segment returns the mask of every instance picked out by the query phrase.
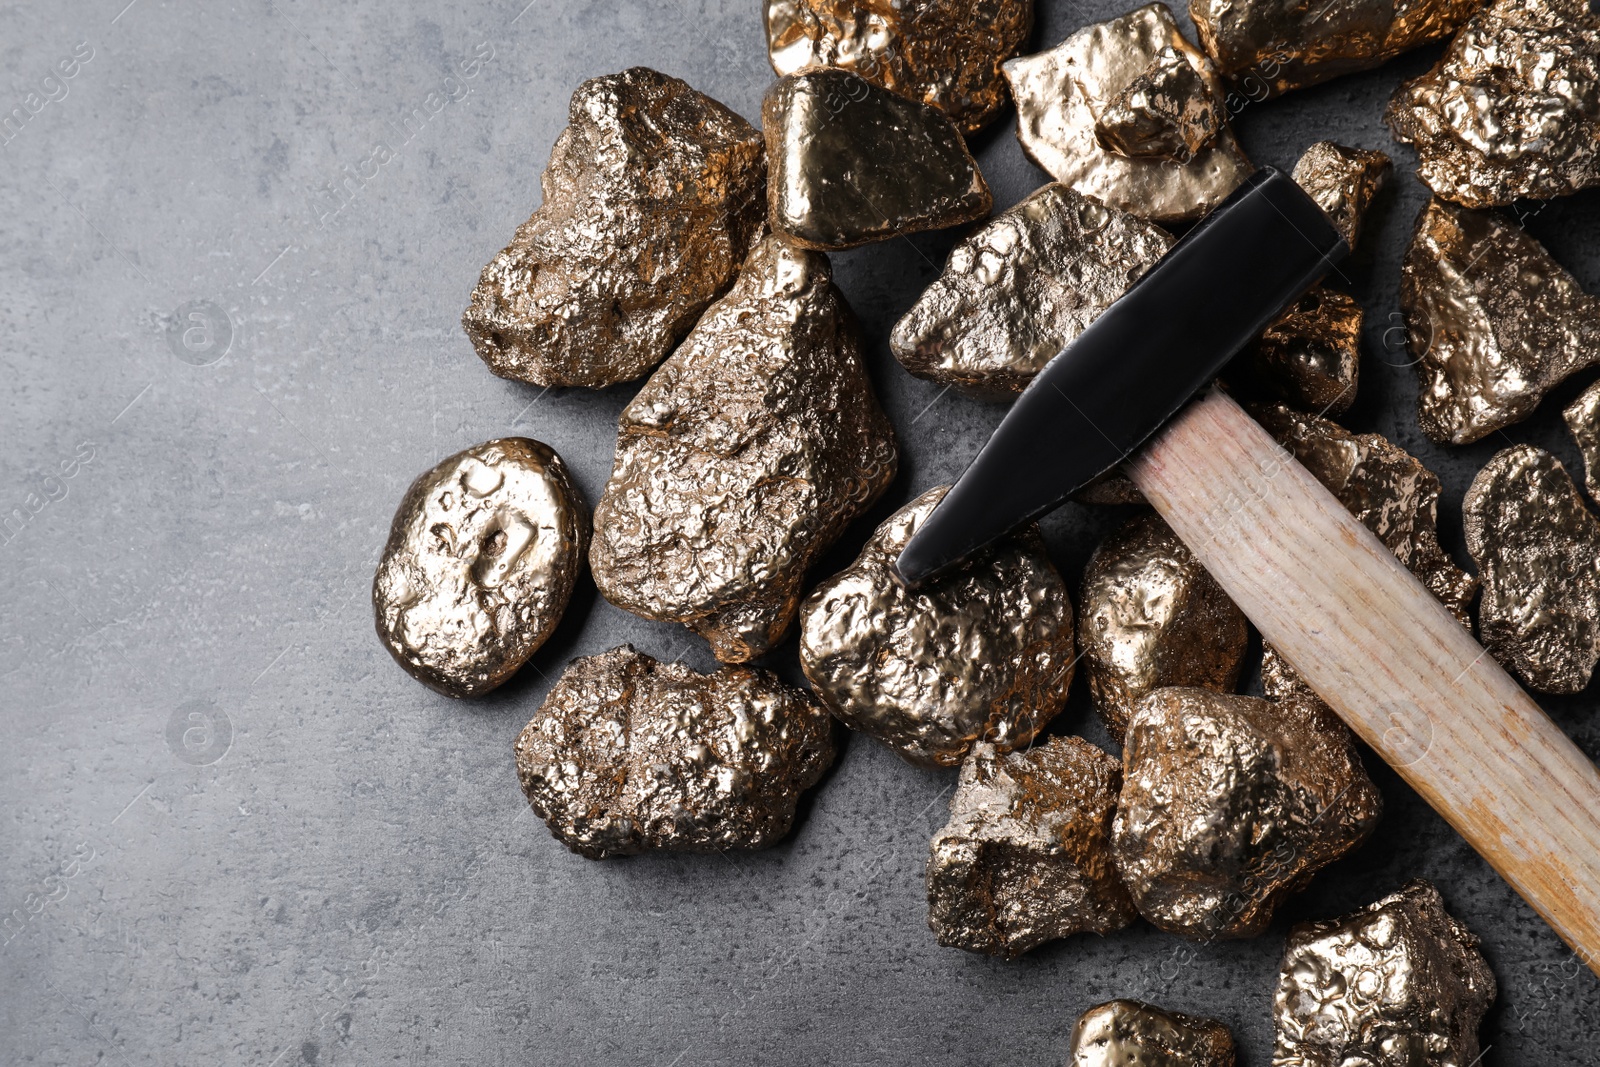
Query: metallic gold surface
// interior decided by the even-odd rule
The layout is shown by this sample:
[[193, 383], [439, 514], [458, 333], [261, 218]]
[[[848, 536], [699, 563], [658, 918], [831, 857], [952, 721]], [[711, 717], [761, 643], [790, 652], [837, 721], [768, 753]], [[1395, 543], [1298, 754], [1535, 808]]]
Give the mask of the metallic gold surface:
[[1200, 72], [1209, 97], [1221, 96], [1221, 86], [1208, 60], [1183, 37], [1165, 4], [1146, 5], [1118, 18], [1084, 27], [1047, 52], [1010, 60], [1003, 66], [1018, 108], [1018, 136], [1026, 153], [1056, 180], [1097, 201], [1158, 222], [1195, 219], [1220, 203], [1253, 169], [1226, 125], [1186, 165], [1162, 158], [1134, 158], [1104, 149], [1096, 135], [1096, 124], [1125, 90], [1148, 72], [1167, 48], [1175, 49]]
[[766, 0], [765, 13], [769, 58], [780, 77], [816, 65], [847, 69], [878, 85], [945, 112], [965, 134], [975, 132], [1003, 106], [1007, 95], [999, 64], [1015, 53], [1028, 36], [1033, 23], [1033, 0], [852, 0]]
[[1434, 886], [1418, 879], [1392, 895], [1340, 919], [1298, 924], [1290, 932], [1275, 996], [1276, 1044], [1273, 1067], [1471, 1067], [1481, 1059], [1477, 1033], [1482, 1017], [1497, 995], [1496, 982], [1470, 931], [1447, 913]]
[[1563, 417], [1582, 455], [1585, 467], [1586, 487], [1591, 498], [1600, 499], [1600, 382], [1596, 382], [1585, 389], [1575, 401], [1564, 410]]
[[1385, 185], [1392, 170], [1392, 161], [1388, 155], [1380, 151], [1349, 147], [1330, 141], [1321, 141], [1310, 146], [1296, 163], [1292, 177], [1330, 217], [1351, 248], [1355, 248], [1359, 239], [1362, 219], [1373, 201]]
[[1600, 17], [1586, 0], [1494, 0], [1471, 17], [1431, 72], [1400, 86], [1385, 116], [1398, 141], [1415, 144], [1419, 157], [1418, 175], [1437, 195], [1471, 207], [1504, 206], [1519, 198], [1546, 199], [1600, 184]]
[[1168, 1011], [1143, 1002], [1118, 999], [1091, 1008], [1079, 1018], [1073, 1030], [1067, 1067], [1233, 1067], [1235, 1059], [1233, 1041], [1226, 1027], [1216, 1020]]
[[1137, 158], [1150, 157], [1186, 163], [1215, 138], [1227, 122], [1218, 81], [1191, 61], [1189, 53], [1168, 45], [1158, 51], [1147, 69], [1109, 100], [1095, 124], [1096, 137], [1101, 146], [1122, 156]]
[[1117, 761], [1080, 737], [1061, 736], [1021, 752], [999, 753], [992, 745], [978, 744], [962, 765], [947, 824], [933, 837], [927, 869], [928, 921], [940, 944], [1015, 959], [1044, 942], [1082, 932], [1108, 933], [1128, 925], [1136, 914], [1111, 860], [1109, 839], [1121, 774]]
[[1600, 657], [1600, 521], [1589, 511], [1566, 469], [1551, 454], [1530, 445], [1519, 445], [1497, 453], [1473, 480], [1462, 503], [1468, 550], [1477, 566], [1484, 587], [1479, 607], [1480, 640], [1493, 656], [1537, 691], [1574, 694], [1585, 688]]
[[657, 850], [707, 852], [768, 847], [788, 834], [800, 794], [818, 781], [834, 758], [830, 717], [808, 694], [759, 669], [729, 666], [705, 676], [677, 663], [662, 663], [626, 645], [572, 662], [515, 743], [518, 778], [533, 810], [545, 820], [554, 836], [574, 851], [593, 859]]
[[1600, 361], [1600, 298], [1589, 296], [1532, 236], [1498, 213], [1472, 211], [1434, 198], [1423, 208], [1403, 264], [1400, 295], [1409, 350], [1417, 362], [1419, 423], [1430, 438], [1441, 443], [1467, 444], [1528, 416], [1551, 388], [1573, 373]]
[[1249, 348], [1244, 358], [1229, 370], [1229, 383], [1244, 394], [1268, 397], [1317, 414], [1335, 416], [1344, 413], [1355, 400], [1359, 382], [1360, 342], [1364, 311], [1350, 295], [1319, 285], [1308, 291], [1278, 317]]
[[806, 568], [887, 487], [897, 468], [896, 440], [863, 368], [854, 320], [831, 278], [827, 257], [804, 250], [778, 235], [757, 244], [732, 290], [711, 309], [623, 412], [613, 471], [596, 511], [591, 564], [599, 591], [612, 603], [649, 618], [682, 622], [707, 639], [718, 658], [733, 663], [762, 654], [782, 637], [792, 622]]
[[1319, 2], [1268, 0], [1190, 0], [1189, 11], [1201, 43], [1223, 73], [1254, 99], [1312, 85], [1344, 74], [1376, 67], [1402, 52], [1453, 33], [1482, 0], [1326, 0]]
[[1065, 584], [1048, 557], [1035, 527], [1025, 529], [912, 591], [893, 577], [892, 566], [905, 544], [948, 489], [937, 486], [885, 520], [849, 567], [818, 585], [802, 605], [801, 666], [822, 700], [843, 722], [886, 743], [907, 759], [925, 765], [955, 766], [977, 741], [990, 742], [1002, 751], [1026, 745], [1064, 705], [1073, 673], [1073, 611]]
[[942, 273], [895, 326], [889, 342], [897, 359], [917, 376], [983, 393], [1019, 393], [1039, 370], [1169, 250], [1174, 238], [1158, 227], [1120, 210], [1103, 206], [1062, 185], [1052, 182], [987, 222], [953, 248]]
[[1159, 689], [1142, 699], [1129, 725], [1124, 752], [1124, 781], [1113, 832], [1113, 852], [1120, 872], [1142, 916], [1166, 931], [1201, 940], [1255, 936], [1265, 929], [1277, 904], [1306, 884], [1316, 871], [1360, 845], [1372, 831], [1381, 809], [1381, 795], [1365, 773], [1349, 730], [1317, 701], [1272, 701], [1194, 688]]
[[771, 170], [768, 188], [769, 224], [807, 249], [837, 250], [926, 230], [952, 226], [984, 217], [993, 205], [990, 191], [958, 128], [939, 111], [879, 87], [846, 70], [815, 68], [781, 79], [769, 89], [762, 104], [763, 127]]
[[1148, 513], [1129, 520], [1098, 546], [1086, 567], [1080, 601], [1079, 645], [1095, 706], [1113, 739], [1121, 743], [1135, 707], [1147, 693], [1166, 686], [1192, 686], [1232, 692], [1249, 642], [1245, 616], [1161, 518]]
[[543, 203], [484, 270], [461, 322], [481, 357], [496, 375], [546, 386], [604, 386], [640, 377], [660, 362], [730, 284], [764, 224], [766, 167], [760, 134], [741, 117], [679, 80], [640, 66], [585, 82], [571, 98], [568, 127], [559, 136], [542, 177]]
[[588, 508], [558, 455], [546, 445], [523, 437], [493, 440], [451, 456], [412, 482], [397, 511], [372, 585], [377, 631], [386, 649], [406, 671], [435, 690], [453, 697], [475, 696], [493, 690], [517, 671], [547, 639], [562, 616], [583, 562], [589, 531]]

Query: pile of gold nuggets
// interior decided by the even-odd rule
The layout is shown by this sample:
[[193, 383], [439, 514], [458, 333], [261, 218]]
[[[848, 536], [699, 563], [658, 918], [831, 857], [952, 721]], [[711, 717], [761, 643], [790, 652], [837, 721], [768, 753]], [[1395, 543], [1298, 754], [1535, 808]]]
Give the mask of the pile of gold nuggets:
[[[492, 691], [530, 659], [560, 620], [585, 560], [604, 598], [647, 619], [679, 622], [705, 639], [723, 667], [709, 676], [623, 646], [570, 664], [514, 746], [521, 786], [556, 838], [586, 857], [766, 847], [789, 833], [798, 800], [834, 760], [835, 718], [921, 765], [960, 769], [947, 823], [930, 842], [928, 922], [942, 944], [1012, 958], [1052, 939], [1146, 921], [1197, 941], [1260, 935], [1283, 900], [1370, 835], [1382, 804], [1348, 730], [1268, 645], [1261, 699], [1236, 693], [1251, 629], [1242, 614], [1159, 517], [1141, 512], [1097, 547], [1074, 599], [1031, 527], [916, 591], [895, 582], [891, 562], [946, 490], [933, 487], [879, 525], [850, 566], [808, 588], [808, 571], [895, 479], [898, 443], [863, 368], [861, 337], [825, 254], [926, 229], [967, 226], [940, 274], [893, 329], [889, 347], [910, 374], [979, 394], [1012, 396], [1174, 244], [1172, 230], [1218, 205], [1253, 170], [1228, 125], [1242, 93], [1259, 100], [1379, 64], [1423, 42], [1451, 38], [1434, 69], [1399, 87], [1386, 116], [1431, 191], [1402, 266], [1402, 304], [1427, 437], [1467, 444], [1525, 418], [1560, 380], [1600, 361], [1600, 304], [1498, 207], [1600, 185], [1600, 21], [1583, 0], [1325, 0], [1319, 5], [1190, 0], [1198, 47], [1159, 2], [1080, 29], [1044, 53], [1016, 56], [1032, 29], [1032, 0], [766, 0], [769, 57], [779, 77], [763, 101], [761, 130], [680, 80], [642, 67], [583, 83], [542, 177], [542, 205], [483, 270], [462, 325], [494, 374], [544, 387], [604, 387], [649, 376], [622, 414], [613, 471], [592, 514], [555, 450], [526, 438], [495, 439], [448, 458], [414, 482], [400, 506], [373, 585], [378, 632], [397, 662], [428, 687], [461, 698]], [[1489, 651], [1537, 691], [1578, 692], [1600, 659], [1600, 522], [1556, 459], [1529, 445], [1504, 449], [1475, 478], [1462, 509], [1476, 578], [1450, 560], [1435, 531], [1439, 479], [1392, 441], [1333, 423], [1355, 398], [1363, 310], [1349, 294], [1319, 285], [1281, 315], [1229, 369], [1226, 386], [1470, 628], [1474, 619]], [[1467, 1066], [1479, 1055], [1477, 1028], [1497, 989], [1475, 939], [1422, 881], [1350, 915], [1292, 929], [1276, 995], [1277, 1065]], [[1072, 1035], [1071, 1064], [1232, 1065], [1234, 1043], [1221, 1023], [1120, 999], [1086, 1011]], [[1293, 174], [1355, 245], [1364, 213], [1392, 169], [1384, 152], [1322, 141], [1304, 153]], [[1010, 102], [1023, 149], [1054, 180], [1000, 214], [966, 141]], [[1120, 760], [1078, 737], [1040, 734], [1062, 708], [1079, 662]], [[1600, 382], [1564, 412], [1587, 461], [1590, 493], [1600, 479]], [[749, 665], [796, 631], [808, 692]], [[1138, 503], [1132, 483], [1114, 476], [1083, 491], [1084, 503]]]

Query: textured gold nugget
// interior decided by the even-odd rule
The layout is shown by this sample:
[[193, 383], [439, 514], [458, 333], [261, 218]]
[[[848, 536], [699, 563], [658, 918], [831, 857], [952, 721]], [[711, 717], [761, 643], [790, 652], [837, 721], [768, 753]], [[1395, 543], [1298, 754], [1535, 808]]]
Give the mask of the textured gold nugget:
[[1323, 2], [1282, 3], [1275, 0], [1190, 0], [1189, 11], [1202, 44], [1224, 76], [1233, 80], [1253, 99], [1315, 84], [1343, 74], [1376, 67], [1402, 52], [1453, 33], [1481, 0], [1327, 0]]
[[1563, 417], [1583, 457], [1586, 475], [1586, 486], [1590, 496], [1600, 499], [1600, 382], [1596, 382], [1585, 389], [1575, 401], [1564, 410]]
[[1128, 158], [1149, 157], [1185, 163], [1215, 138], [1227, 122], [1219, 84], [1190, 59], [1188, 52], [1169, 45], [1159, 50], [1145, 71], [1115, 95], [1101, 112], [1095, 126], [1096, 138], [1104, 148]]
[[1246, 618], [1168, 525], [1153, 513], [1132, 518], [1099, 545], [1086, 567], [1080, 604], [1079, 644], [1096, 709], [1114, 740], [1122, 743], [1128, 722], [1140, 700], [1152, 690], [1169, 686], [1192, 686], [1232, 692], [1249, 642]]
[[1239, 371], [1230, 370], [1230, 380], [1239, 375], [1239, 385], [1248, 393], [1267, 396], [1318, 414], [1336, 416], [1346, 411], [1354, 401], [1359, 383], [1360, 341], [1364, 311], [1351, 295], [1319, 285], [1308, 291], [1278, 317], [1249, 348]]
[[768, 847], [789, 833], [800, 794], [817, 782], [834, 759], [830, 718], [809, 695], [756, 668], [728, 667], [704, 676], [678, 663], [663, 664], [625, 645], [600, 655], [574, 660], [514, 745], [519, 780], [533, 810], [546, 821], [553, 835], [574, 851], [594, 859], [657, 850], [704, 852]]
[[1403, 263], [1400, 294], [1409, 350], [1417, 361], [1419, 420], [1426, 435], [1441, 443], [1466, 444], [1527, 417], [1550, 389], [1572, 374], [1600, 360], [1600, 298], [1589, 296], [1534, 238], [1498, 213], [1473, 211], [1434, 198], [1423, 210]]
[[766, 167], [760, 134], [741, 117], [677, 79], [640, 67], [584, 83], [572, 97], [568, 125], [557, 141], [542, 179], [543, 202], [503, 251], [485, 266], [462, 323], [481, 357], [496, 375], [546, 386], [605, 386], [639, 377], [660, 362], [731, 282], [764, 224]]
[[992, 195], [958, 128], [939, 111], [879, 87], [846, 70], [815, 68], [780, 79], [765, 94], [762, 115], [771, 174], [768, 186], [769, 218], [772, 228], [811, 250], [837, 250], [926, 230], [953, 226], [984, 217], [992, 207]]
[[1506, 206], [1518, 198], [1546, 199], [1600, 184], [1600, 20], [1586, 0], [1495, 0], [1472, 16], [1432, 71], [1402, 86], [1391, 102], [1386, 118], [1397, 139], [1417, 146], [1420, 178], [1438, 195], [1470, 207]]
[[782, 77], [816, 64], [846, 69], [878, 85], [943, 111], [967, 134], [978, 130], [1005, 103], [1006, 93], [1000, 65], [1025, 42], [1033, 23], [1033, 0], [994, 0], [976, 5], [968, 0], [766, 0], [765, 15], [769, 56], [774, 70]]
[[[1202, 100], [1186, 99], [1181, 110], [1204, 109], [1204, 99], [1221, 99], [1221, 85], [1208, 59], [1183, 37], [1167, 6], [1158, 3], [1141, 7], [1121, 17], [1082, 28], [1049, 51], [1008, 61], [1003, 67], [1018, 107], [1018, 137], [1028, 155], [1057, 180], [1093, 200], [1157, 221], [1193, 220], [1218, 204], [1253, 170], [1224, 121], [1211, 142], [1183, 163], [1157, 156], [1128, 156], [1104, 147], [1096, 130], [1109, 111], [1114, 125], [1128, 101], [1122, 94], [1147, 74], [1160, 74], [1163, 55], [1170, 49], [1183, 57], [1200, 77], [1192, 84], [1205, 87]], [[1182, 137], [1174, 130], [1170, 144]]]
[[1119, 999], [1095, 1006], [1081, 1016], [1074, 1027], [1067, 1067], [1233, 1067], [1235, 1060], [1234, 1044], [1227, 1028], [1215, 1020], [1165, 1010], [1143, 1002]]
[[1047, 941], [1082, 932], [1108, 933], [1128, 925], [1136, 914], [1111, 860], [1109, 838], [1121, 776], [1117, 761], [1080, 737], [1055, 737], [1024, 752], [1001, 754], [991, 745], [979, 744], [963, 764], [948, 823], [932, 840], [927, 872], [929, 923], [940, 944], [1012, 959]]
[[914, 763], [956, 766], [978, 740], [992, 743], [1002, 751], [1028, 744], [1065, 704], [1073, 672], [1073, 611], [1064, 581], [1051, 563], [1035, 527], [1016, 533], [912, 591], [893, 576], [892, 565], [916, 529], [931, 513], [948, 488], [943, 486], [926, 492], [882, 523], [852, 565], [815, 588], [802, 607], [801, 666], [824, 703], [845, 723], [882, 741]]
[[582, 565], [589, 529], [588, 509], [560, 458], [548, 446], [523, 437], [493, 440], [449, 457], [413, 482], [398, 508], [374, 581], [373, 597], [378, 633], [389, 653], [414, 677], [447, 696], [464, 697], [488, 692], [506, 681], [544, 643], [561, 618]]
[[1051, 183], [984, 224], [953, 248], [943, 272], [895, 326], [889, 343], [895, 355], [911, 374], [984, 393], [1020, 393], [1039, 370], [1119, 297], [1172, 246], [1173, 238], [1159, 227], [1117, 209], [1105, 207], [1060, 184]]
[[1474, 935], [1446, 912], [1436, 888], [1421, 880], [1409, 883], [1401, 891], [1342, 918], [1296, 925], [1290, 933], [1275, 997], [1276, 1037], [1274, 1067], [1353, 1067], [1357, 1065], [1405, 1065], [1409, 1067], [1469, 1067], [1480, 1059], [1477, 1030], [1498, 989]]
[[1381, 151], [1348, 147], [1329, 140], [1312, 144], [1297, 162], [1291, 176], [1328, 215], [1352, 249], [1357, 245], [1364, 215], [1384, 186], [1392, 169], [1391, 158]]
[[1142, 916], [1166, 931], [1201, 940], [1255, 936], [1264, 930], [1281, 900], [1304, 887], [1316, 871], [1360, 845], [1372, 831], [1381, 810], [1381, 797], [1364, 770], [1348, 729], [1318, 702], [1265, 700], [1192, 688], [1155, 690], [1140, 703], [1128, 727], [1124, 753], [1124, 782], [1112, 834], [1116, 864]]
[[1499, 452], [1474, 479], [1462, 503], [1468, 550], [1477, 566], [1484, 587], [1479, 609], [1480, 637], [1488, 651], [1537, 691], [1574, 694], [1585, 688], [1600, 657], [1600, 522], [1586, 507], [1570, 476], [1552, 455], [1533, 446], [1521, 445]]
[[892, 427], [879, 406], [860, 360], [860, 344], [849, 309], [832, 283], [827, 257], [803, 250], [781, 236], [769, 236], [755, 247], [732, 291], [713, 307], [622, 413], [614, 470], [596, 510], [591, 562], [596, 584], [610, 602], [648, 618], [682, 622], [707, 639], [720, 660], [737, 663], [762, 654], [782, 637], [792, 622], [807, 567], [889, 485], [898, 457]]

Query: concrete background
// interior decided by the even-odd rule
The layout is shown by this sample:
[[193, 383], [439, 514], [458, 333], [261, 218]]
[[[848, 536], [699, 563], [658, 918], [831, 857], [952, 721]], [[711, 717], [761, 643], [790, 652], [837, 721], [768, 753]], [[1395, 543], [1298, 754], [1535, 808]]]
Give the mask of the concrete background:
[[[1140, 925], [1109, 938], [1078, 937], [1009, 964], [938, 947], [925, 927], [921, 866], [953, 776], [914, 770], [868, 740], [852, 738], [791, 839], [768, 853], [590, 862], [565, 852], [526, 810], [514, 779], [510, 745], [566, 659], [624, 642], [708, 667], [704, 645], [608, 606], [586, 584], [551, 645], [503, 692], [469, 705], [431, 695], [392, 664], [372, 634], [367, 586], [393, 509], [409, 480], [447, 454], [495, 435], [530, 434], [560, 449], [593, 499], [608, 473], [616, 416], [633, 391], [543, 393], [487, 374], [456, 322], [480, 268], [538, 202], [537, 179], [579, 81], [641, 63], [684, 77], [755, 121], [767, 81], [758, 0], [313, 3], [308, 0], [87, 0], [0, 5], [0, 110], [42, 104], [0, 150], [1, 514], [26, 510], [1, 547], [0, 906], [8, 916], [0, 958], [0, 1062], [19, 1063], [1044, 1064], [1061, 1061], [1073, 1018], [1090, 1003], [1125, 994], [1224, 1019], [1250, 1067], [1268, 1063], [1275, 968], [1289, 922], [1338, 914], [1425, 875], [1483, 940], [1503, 992], [1483, 1031], [1489, 1065], [1594, 1062], [1600, 987], [1483, 862], [1384, 768], [1372, 767], [1390, 805], [1376, 841], [1319, 877], [1259, 940], [1197, 947]], [[1398, 264], [1423, 193], [1379, 120], [1393, 86], [1430, 64], [1439, 49], [1244, 111], [1237, 124], [1252, 159], [1285, 167], [1321, 137], [1395, 151], [1401, 173], [1346, 274], [1369, 313], [1362, 393], [1349, 424], [1385, 432], [1445, 478], [1444, 536], [1461, 560], [1459, 497], [1474, 471], [1509, 440], [1538, 442], [1575, 462], [1556, 412], [1590, 374], [1561, 389], [1533, 420], [1479, 446], [1441, 451], [1416, 430], [1412, 376], [1394, 342]], [[836, 272], [868, 335], [874, 375], [906, 448], [900, 481], [824, 566], [838, 566], [891, 508], [960, 471], [1002, 412], [908, 377], [886, 353], [887, 330], [934, 275], [953, 237], [932, 234], [835, 256]], [[1600, 291], [1600, 196], [1553, 203], [1527, 224], [1593, 291]], [[1004, 120], [976, 141], [1001, 205], [1041, 184]], [[1120, 513], [1068, 507], [1046, 525], [1070, 580]], [[1125, 8], [1127, 0], [1042, 1], [1036, 48]], [[1591, 755], [1600, 755], [1594, 692], [1544, 704]], [[1104, 742], [1081, 687], [1056, 726]], [[360, 191], [337, 212], [322, 191], [352, 171]], [[434, 112], [418, 129], [398, 126], [418, 106]], [[772, 658], [794, 676], [793, 643]]]

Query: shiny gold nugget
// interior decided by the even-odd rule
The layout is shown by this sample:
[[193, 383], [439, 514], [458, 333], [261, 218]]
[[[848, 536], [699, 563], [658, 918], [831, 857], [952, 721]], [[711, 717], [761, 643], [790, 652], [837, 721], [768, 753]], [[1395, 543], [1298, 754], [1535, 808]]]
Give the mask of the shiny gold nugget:
[[933, 838], [927, 869], [929, 924], [942, 944], [1012, 959], [1047, 941], [1082, 932], [1108, 933], [1128, 925], [1136, 914], [1111, 860], [1108, 840], [1121, 776], [1117, 761], [1080, 737], [1055, 737], [1024, 752], [1002, 754], [989, 744], [977, 745], [962, 766], [947, 825]]
[[1496, 983], [1472, 933], [1446, 912], [1436, 888], [1421, 880], [1409, 883], [1401, 891], [1342, 918], [1296, 925], [1290, 933], [1275, 997], [1276, 1047], [1273, 1062], [1278, 1067], [1353, 1067], [1357, 1065], [1406, 1065], [1410, 1067], [1469, 1067], [1480, 1059], [1477, 1033], [1482, 1017], [1497, 995]]
[[1067, 1067], [1233, 1067], [1235, 1060], [1234, 1044], [1227, 1028], [1216, 1020], [1168, 1011], [1143, 1002], [1118, 999], [1091, 1008], [1080, 1017], [1073, 1030]]
[[815, 68], [780, 79], [766, 92], [762, 115], [771, 174], [768, 189], [770, 226], [813, 250], [837, 250], [921, 231], [959, 225], [986, 216], [992, 205], [991, 193], [959, 130], [946, 116], [932, 108], [879, 87], [846, 70]]
[[1484, 588], [1479, 607], [1480, 637], [1488, 651], [1537, 691], [1574, 694], [1585, 688], [1600, 657], [1600, 522], [1589, 510], [1564, 467], [1551, 454], [1530, 445], [1520, 445], [1499, 452], [1474, 479], [1462, 503], [1468, 550], [1477, 566]]
[[678, 663], [663, 664], [625, 645], [600, 655], [574, 660], [514, 745], [519, 780], [533, 810], [546, 821], [553, 835], [575, 852], [595, 859], [654, 850], [705, 852], [768, 847], [789, 833], [800, 794], [817, 782], [833, 760], [832, 725], [825, 711], [803, 691], [784, 684], [767, 671], [731, 666], [703, 676]]
[[1400, 294], [1409, 350], [1417, 360], [1419, 421], [1426, 435], [1439, 443], [1466, 444], [1527, 417], [1550, 389], [1575, 372], [1600, 361], [1600, 298], [1589, 296], [1532, 236], [1498, 213], [1473, 211], [1434, 198], [1423, 210], [1403, 263]]
[[1304, 887], [1316, 871], [1360, 845], [1372, 831], [1381, 810], [1381, 797], [1364, 770], [1348, 729], [1315, 701], [1276, 702], [1194, 688], [1167, 688], [1146, 695], [1129, 723], [1124, 752], [1124, 780], [1112, 836], [1116, 864], [1141, 914], [1162, 930], [1201, 940], [1247, 937], [1262, 933], [1282, 899]]
[[1034, 527], [1013, 535], [912, 591], [895, 579], [891, 566], [918, 526], [930, 515], [948, 487], [932, 488], [882, 523], [852, 565], [815, 588], [802, 607], [801, 666], [824, 703], [850, 727], [872, 735], [915, 763], [952, 767], [961, 762], [976, 741], [991, 742], [1003, 751], [1026, 745], [1065, 704], [1073, 673], [1073, 612], [1065, 583], [1051, 562]]
[[639, 377], [657, 365], [731, 283], [764, 222], [766, 169], [760, 134], [741, 117], [680, 81], [641, 66], [584, 83], [572, 97], [568, 126], [558, 139], [541, 180], [544, 201], [506, 247], [484, 269], [462, 322], [479, 354], [495, 374], [544, 386], [605, 386]]
[[1385, 117], [1398, 140], [1416, 145], [1420, 178], [1439, 196], [1472, 207], [1505, 206], [1520, 198], [1542, 199], [1565, 195], [1600, 183], [1600, 19], [1587, 0], [1494, 0], [1471, 17], [1432, 71], [1400, 87]]
[[1183, 37], [1165, 4], [1146, 5], [1118, 18], [1084, 27], [1047, 52], [1009, 60], [1003, 67], [1018, 107], [1018, 136], [1026, 153], [1056, 180], [1097, 201], [1158, 222], [1194, 219], [1219, 204], [1253, 169], [1224, 122], [1209, 145], [1197, 151], [1186, 164], [1154, 156], [1129, 156], [1104, 148], [1096, 131], [1101, 119], [1136, 81], [1160, 68], [1161, 58], [1169, 48], [1185, 58], [1200, 77], [1194, 84], [1205, 88], [1200, 100], [1191, 98], [1178, 105], [1184, 113], [1205, 107], [1204, 100], [1221, 97], [1221, 85], [1208, 59]]
[[1079, 645], [1095, 706], [1112, 738], [1121, 743], [1135, 707], [1147, 693], [1166, 686], [1193, 686], [1231, 692], [1237, 681], [1249, 636], [1245, 617], [1178, 537], [1159, 517], [1149, 513], [1129, 520], [1097, 547], [1086, 568], [1080, 604]]
[[1374, 68], [1403, 52], [1452, 33], [1470, 15], [1480, 0], [1333, 0], [1321, 3], [1281, 3], [1265, 0], [1190, 0], [1189, 11], [1200, 40], [1223, 75], [1235, 81], [1247, 98], [1256, 99], [1311, 85], [1348, 73]]
[[398, 508], [374, 579], [373, 598], [378, 633], [385, 647], [405, 670], [438, 692], [457, 697], [480, 695], [502, 685], [545, 642], [562, 616], [582, 565], [589, 529], [588, 509], [560, 458], [546, 445], [522, 437], [491, 440], [448, 458], [413, 482]]
[[1040, 369], [1119, 297], [1172, 246], [1173, 238], [1159, 227], [1117, 209], [1105, 207], [1060, 184], [1051, 183], [984, 224], [953, 248], [943, 272], [895, 326], [889, 343], [897, 359], [914, 375], [982, 393], [1020, 393]]
[[1590, 496], [1600, 500], [1600, 381], [1588, 387], [1563, 413], [1564, 420], [1581, 452], [1585, 467], [1587, 488]]
[[816, 64], [846, 69], [878, 85], [945, 112], [966, 134], [978, 130], [1005, 104], [1006, 92], [1000, 65], [1025, 42], [1033, 23], [1033, 0], [1000, 0], [976, 5], [967, 0], [766, 0], [765, 15], [769, 56], [774, 70], [782, 77]]
[[1320, 415], [1340, 416], [1353, 404], [1359, 383], [1360, 341], [1364, 311], [1350, 295], [1319, 285], [1308, 291], [1278, 317], [1249, 348], [1240, 368], [1229, 372], [1230, 383], [1241, 387], [1246, 393], [1265, 396]]
[[1391, 157], [1380, 151], [1348, 147], [1329, 140], [1312, 144], [1297, 162], [1291, 176], [1330, 217], [1351, 248], [1357, 245], [1364, 215], [1386, 183], [1392, 168]]
[[737, 663], [763, 654], [783, 636], [793, 621], [806, 568], [889, 485], [898, 461], [894, 434], [863, 369], [853, 316], [832, 281], [827, 259], [774, 234], [757, 244], [731, 292], [711, 308], [673, 356], [660, 368], [623, 412], [613, 471], [596, 511], [591, 563], [598, 590], [612, 603], [648, 618], [682, 622], [707, 639], [720, 660]]
[[1169, 45], [1157, 52], [1150, 66], [1111, 99], [1095, 124], [1096, 137], [1103, 148], [1127, 157], [1150, 157], [1185, 163], [1214, 139], [1227, 122], [1219, 83], [1190, 61], [1189, 54]]

